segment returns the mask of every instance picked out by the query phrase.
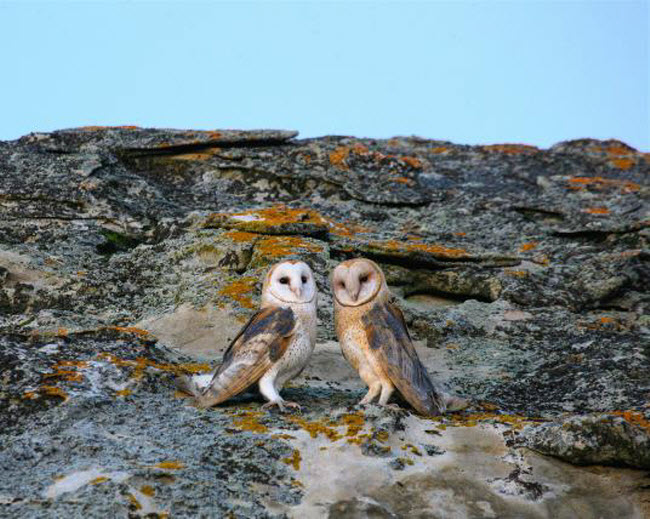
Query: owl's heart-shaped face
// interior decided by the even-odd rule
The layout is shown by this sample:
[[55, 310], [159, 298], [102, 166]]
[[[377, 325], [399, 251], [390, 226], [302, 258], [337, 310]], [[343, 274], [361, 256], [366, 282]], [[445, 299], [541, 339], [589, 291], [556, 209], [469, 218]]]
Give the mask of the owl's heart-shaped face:
[[316, 287], [312, 271], [306, 263], [299, 261], [286, 261], [278, 264], [269, 272], [265, 285], [265, 290], [274, 298], [285, 303], [309, 303], [313, 301], [316, 295]]
[[344, 306], [359, 306], [373, 300], [380, 292], [385, 285], [384, 277], [380, 268], [374, 262], [362, 258], [360, 259], [348, 260], [338, 265], [333, 272], [331, 279], [332, 290], [335, 298], [338, 303]]

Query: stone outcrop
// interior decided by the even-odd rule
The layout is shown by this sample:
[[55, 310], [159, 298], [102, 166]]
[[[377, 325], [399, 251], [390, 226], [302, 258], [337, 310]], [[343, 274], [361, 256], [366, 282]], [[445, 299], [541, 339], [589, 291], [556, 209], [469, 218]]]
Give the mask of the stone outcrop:
[[[578, 508], [585, 517], [650, 515], [647, 475], [638, 469], [650, 469], [650, 382], [648, 204], [649, 156], [617, 141], [580, 140], [560, 143], [546, 150], [520, 145], [467, 146], [416, 138], [380, 140], [334, 137], [300, 140], [291, 131], [194, 131], [93, 127], [30, 135], [0, 145], [0, 515], [11, 517], [76, 516], [182, 516], [481, 517], [574, 517]], [[319, 288], [319, 343], [309, 368], [285, 393], [305, 406], [302, 414], [261, 413], [259, 397], [250, 394], [208, 411], [199, 411], [173, 389], [176, 374], [208, 371], [257, 305], [262, 276], [269, 266], [283, 258], [300, 258], [312, 264]], [[335, 345], [327, 275], [338, 262], [362, 254], [381, 264], [432, 377], [473, 402], [463, 413], [432, 419], [400, 411], [354, 407], [364, 388]]]

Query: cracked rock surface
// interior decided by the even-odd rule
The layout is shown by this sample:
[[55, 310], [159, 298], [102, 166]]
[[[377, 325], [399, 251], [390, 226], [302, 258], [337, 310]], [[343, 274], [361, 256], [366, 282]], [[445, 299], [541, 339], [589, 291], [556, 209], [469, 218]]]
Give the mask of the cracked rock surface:
[[[299, 140], [292, 131], [200, 131], [91, 127], [29, 135], [0, 145], [0, 516], [7, 517], [553, 517], [650, 517], [650, 375], [648, 207], [650, 156], [617, 141], [577, 140], [542, 149], [521, 145], [468, 146], [416, 138], [379, 140], [335, 137]], [[272, 264], [286, 258], [299, 258], [311, 263], [319, 289], [319, 341], [310, 365], [284, 394], [303, 405], [303, 414], [262, 413], [260, 396], [245, 395], [211, 410], [199, 410], [174, 390], [175, 375], [208, 371], [257, 305], [263, 274]], [[468, 410], [440, 418], [420, 417], [408, 411], [354, 406], [364, 393], [361, 381], [343, 359], [334, 340], [328, 274], [339, 261], [361, 255], [378, 261], [413, 333], [420, 356], [435, 380], [473, 402]]]

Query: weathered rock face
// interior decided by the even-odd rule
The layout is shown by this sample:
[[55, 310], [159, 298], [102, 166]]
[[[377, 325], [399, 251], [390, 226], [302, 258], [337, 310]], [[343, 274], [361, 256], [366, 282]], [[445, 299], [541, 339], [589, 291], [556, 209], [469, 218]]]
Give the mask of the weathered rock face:
[[[650, 512], [649, 482], [644, 472], [603, 467], [577, 468], [544, 455], [574, 463], [650, 469], [650, 382], [648, 204], [650, 157], [616, 141], [572, 140], [545, 150], [519, 145], [469, 146], [412, 138], [377, 140], [336, 137], [296, 140], [290, 131], [181, 131], [128, 128], [87, 128], [26, 136], [0, 145], [0, 513], [11, 517], [139, 515], [398, 517], [642, 517]], [[259, 397], [247, 396], [209, 411], [198, 411], [174, 393], [174, 374], [208, 370], [257, 305], [262, 276], [271, 264], [285, 258], [300, 258], [311, 263], [321, 292], [319, 342], [311, 366], [286, 394], [306, 406], [303, 415], [261, 414]], [[363, 387], [334, 344], [328, 274], [338, 261], [361, 254], [379, 262], [404, 312], [421, 356], [435, 379], [472, 400], [472, 408], [458, 415], [431, 420], [400, 411], [354, 408]]]

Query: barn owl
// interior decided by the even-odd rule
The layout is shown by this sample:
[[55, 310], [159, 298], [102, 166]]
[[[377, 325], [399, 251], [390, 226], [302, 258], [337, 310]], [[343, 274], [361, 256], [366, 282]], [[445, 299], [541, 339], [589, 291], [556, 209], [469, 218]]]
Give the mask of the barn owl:
[[266, 275], [263, 285], [260, 310], [256, 312], [233, 340], [224, 354], [222, 364], [210, 375], [179, 378], [180, 389], [196, 397], [199, 407], [209, 407], [225, 401], [257, 383], [260, 392], [268, 402], [262, 407], [266, 409], [276, 405], [283, 412], [286, 407], [301, 408], [298, 404], [283, 400], [279, 393], [285, 383], [299, 374], [306, 365], [312, 353], [316, 338], [316, 323], [317, 291], [312, 271], [306, 263], [298, 261], [284, 261], [273, 266]]
[[428, 415], [443, 414], [447, 408], [461, 408], [466, 404], [464, 400], [441, 392], [432, 383], [425, 368], [419, 359], [413, 345], [402, 314], [399, 308], [390, 302], [390, 293], [380, 266], [369, 260], [360, 258], [342, 262], [333, 271], [331, 281], [334, 300], [336, 333], [344, 356], [355, 369], [368, 387], [368, 392], [359, 404], [369, 404], [379, 395], [379, 405], [386, 405], [396, 387], [404, 397], [418, 412]]

